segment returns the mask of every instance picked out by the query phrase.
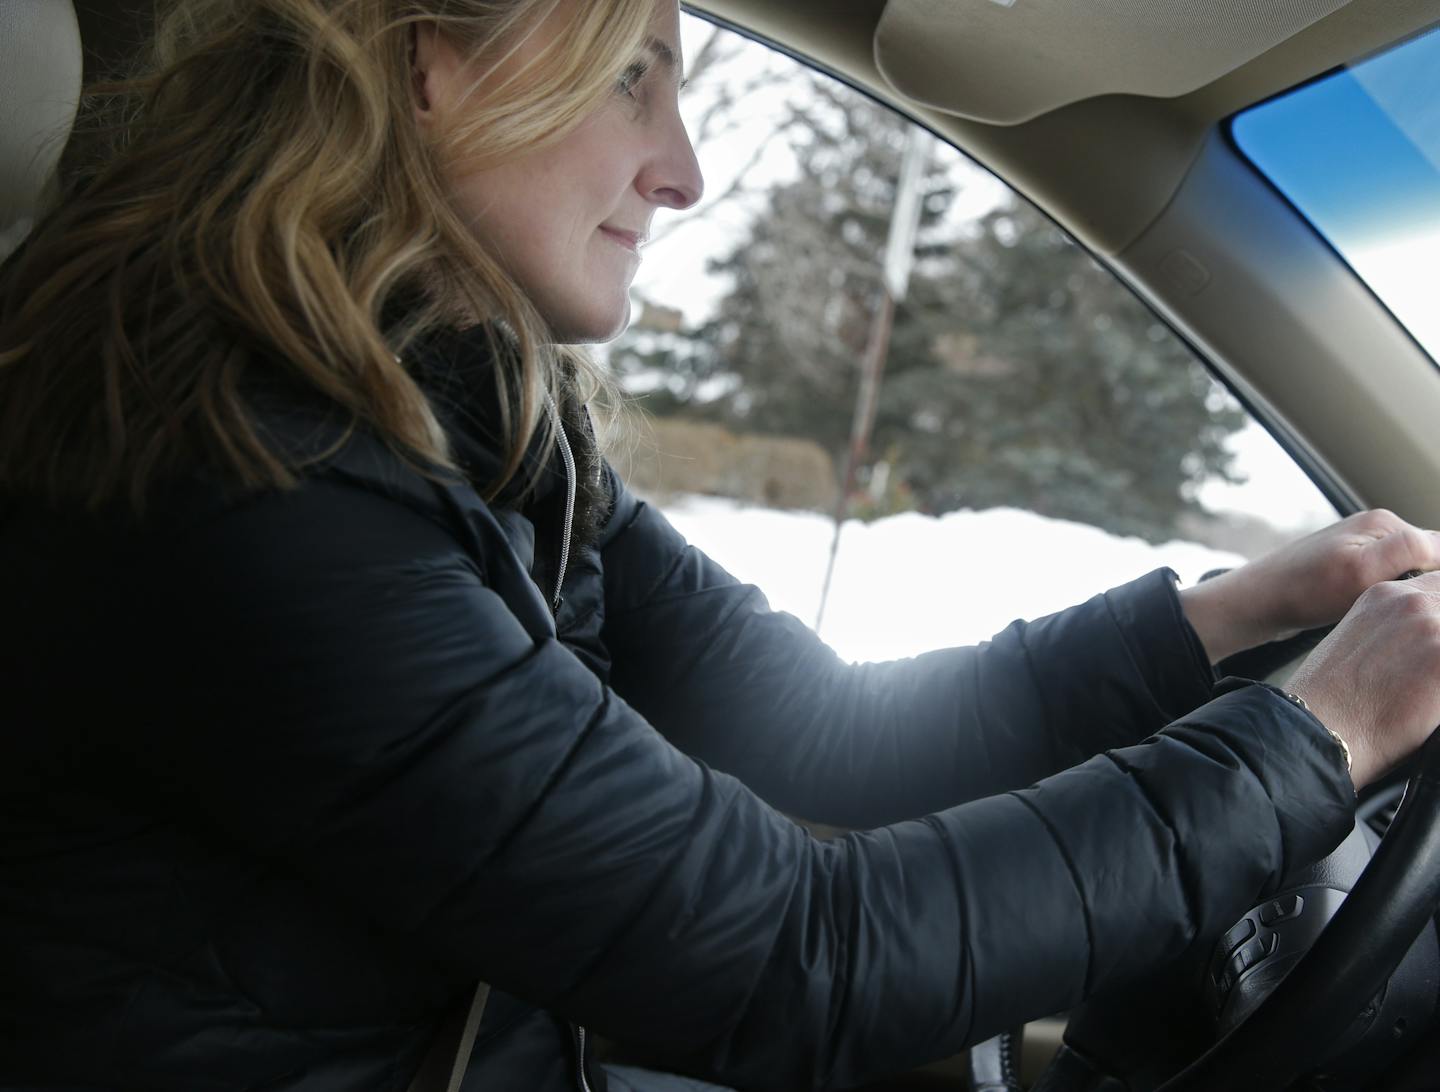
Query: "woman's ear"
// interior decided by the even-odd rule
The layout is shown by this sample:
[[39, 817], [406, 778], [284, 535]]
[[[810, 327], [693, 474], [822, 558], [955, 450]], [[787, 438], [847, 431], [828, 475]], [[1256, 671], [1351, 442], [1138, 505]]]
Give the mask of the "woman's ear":
[[423, 129], [433, 126], [447, 102], [458, 77], [459, 59], [455, 51], [440, 34], [437, 25], [431, 21], [412, 24], [411, 61], [411, 79], [414, 96], [414, 110], [416, 123]]

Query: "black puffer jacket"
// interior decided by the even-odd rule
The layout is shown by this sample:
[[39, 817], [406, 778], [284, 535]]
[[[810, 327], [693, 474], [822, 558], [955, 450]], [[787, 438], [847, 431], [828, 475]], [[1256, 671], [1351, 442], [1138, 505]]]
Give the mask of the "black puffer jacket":
[[[487, 505], [465, 481], [429, 482], [361, 433], [293, 492], [230, 502], [203, 486], [175, 492], [141, 531], [10, 506], [0, 532], [4, 712], [0, 757], [0, 1087], [375, 1092], [404, 1089], [438, 1020], [483, 979], [494, 985], [466, 1089], [557, 1090], [576, 1087], [573, 1023], [652, 1050], [675, 1067], [749, 1089], [838, 1085], [923, 1062], [1154, 967], [1225, 927], [1288, 868], [1324, 854], [1349, 830], [1353, 795], [1330, 741], [1308, 716], [1259, 686], [1219, 696], [1162, 571], [981, 645], [890, 664], [850, 666], [692, 547], [617, 481], [597, 542], [570, 556], [557, 617], [544, 586], [556, 571], [564, 489], [557, 471], [527, 506]], [[480, 414], [449, 413], [460, 459], [477, 474], [494, 465]], [[303, 445], [325, 435], [302, 413], [274, 416], [276, 435]], [[779, 812], [870, 830], [819, 843]], [[429, 359], [423, 374], [463, 378], [482, 363]]]

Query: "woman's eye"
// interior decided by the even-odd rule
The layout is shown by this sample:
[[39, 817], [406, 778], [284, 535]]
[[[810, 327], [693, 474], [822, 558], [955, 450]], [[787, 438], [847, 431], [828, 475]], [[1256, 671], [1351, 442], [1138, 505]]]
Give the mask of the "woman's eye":
[[636, 61], [627, 67], [617, 81], [616, 88], [619, 93], [633, 97], [635, 89], [648, 71], [648, 64], [643, 61]]

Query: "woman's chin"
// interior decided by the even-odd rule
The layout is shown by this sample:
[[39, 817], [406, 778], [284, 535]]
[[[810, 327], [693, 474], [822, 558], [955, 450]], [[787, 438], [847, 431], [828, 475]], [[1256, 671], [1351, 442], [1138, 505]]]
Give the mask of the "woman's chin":
[[565, 344], [582, 344], [603, 343], [613, 340], [625, 331], [629, 324], [631, 315], [631, 305], [627, 294], [617, 305], [572, 313], [550, 319], [558, 342]]

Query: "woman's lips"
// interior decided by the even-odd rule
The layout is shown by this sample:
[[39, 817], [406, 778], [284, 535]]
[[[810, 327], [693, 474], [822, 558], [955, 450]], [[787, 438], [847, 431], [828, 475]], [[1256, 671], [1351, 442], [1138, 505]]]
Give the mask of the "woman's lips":
[[643, 240], [641, 233], [627, 231], [603, 225], [599, 229], [602, 233], [617, 244], [634, 253], [638, 253]]

